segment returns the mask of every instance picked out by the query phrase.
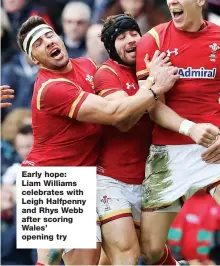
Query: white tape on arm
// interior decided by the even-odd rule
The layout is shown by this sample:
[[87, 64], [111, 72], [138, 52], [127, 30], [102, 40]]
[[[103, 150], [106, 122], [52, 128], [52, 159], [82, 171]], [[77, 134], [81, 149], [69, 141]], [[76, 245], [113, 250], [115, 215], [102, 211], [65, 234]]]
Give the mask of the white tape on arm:
[[195, 123], [191, 121], [187, 120], [184, 120], [181, 124], [179, 128], [179, 133], [184, 135], [189, 136], [190, 132], [190, 131], [192, 127]]

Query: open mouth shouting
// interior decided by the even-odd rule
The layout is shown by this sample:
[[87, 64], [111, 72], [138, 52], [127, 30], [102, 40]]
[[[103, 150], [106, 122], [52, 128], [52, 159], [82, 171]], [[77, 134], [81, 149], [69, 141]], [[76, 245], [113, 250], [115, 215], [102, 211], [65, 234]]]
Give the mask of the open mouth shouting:
[[49, 52], [51, 53], [49, 53], [52, 58], [56, 60], [57, 60], [61, 59], [63, 55], [61, 49], [59, 48], [54, 48]]
[[171, 14], [174, 21], [178, 22], [182, 20], [183, 18], [183, 13], [184, 13], [182, 9], [178, 8], [172, 8], [171, 10]]
[[136, 56], [136, 46], [134, 47], [128, 47], [130, 48], [126, 49], [126, 53], [131, 56], [133, 57]]

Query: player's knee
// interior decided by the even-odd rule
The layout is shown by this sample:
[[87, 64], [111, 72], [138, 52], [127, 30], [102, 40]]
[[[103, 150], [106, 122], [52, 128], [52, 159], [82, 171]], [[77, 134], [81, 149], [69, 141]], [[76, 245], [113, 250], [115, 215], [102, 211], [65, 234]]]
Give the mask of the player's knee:
[[124, 263], [122, 264], [132, 265], [130, 264], [136, 265], [140, 257], [140, 251], [139, 244], [137, 243], [130, 245], [123, 245], [119, 247], [118, 252], [115, 252], [114, 257], [112, 263], [115, 264], [119, 264]]
[[132, 248], [132, 249], [129, 250], [128, 255], [130, 256], [132, 263], [136, 265], [137, 263], [140, 258], [140, 249], [139, 244], [138, 242], [136, 246], [135, 244]]
[[156, 243], [157, 242], [151, 241], [146, 241], [141, 243], [141, 253], [145, 261], [150, 263], [154, 263], [154, 262], [159, 260], [163, 254], [164, 248], [164, 246]]
[[112, 263], [114, 265], [121, 265], [119, 264], [128, 265], [137, 265], [138, 262], [140, 258], [140, 252], [127, 251], [129, 252], [122, 253], [116, 257], [116, 256], [113, 258]]

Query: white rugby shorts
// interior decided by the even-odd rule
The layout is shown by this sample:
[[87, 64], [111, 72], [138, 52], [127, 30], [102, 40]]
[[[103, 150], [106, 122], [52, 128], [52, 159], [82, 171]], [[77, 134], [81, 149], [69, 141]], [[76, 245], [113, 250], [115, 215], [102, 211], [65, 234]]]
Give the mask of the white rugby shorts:
[[134, 221], [135, 225], [139, 227], [140, 223], [141, 203], [141, 185], [136, 185], [124, 183], [120, 181], [110, 177], [99, 175], [97, 175], [97, 206], [99, 218], [101, 224], [124, 217], [132, 216]]
[[208, 190], [220, 183], [220, 164], [209, 164], [202, 161], [201, 154], [207, 149], [197, 144], [190, 144], [188, 145], [171, 145], [161, 146], [151, 145], [150, 152], [146, 165], [145, 178], [143, 182], [141, 205], [142, 211], [156, 211], [164, 209], [164, 211], [178, 212], [181, 207], [180, 200], [182, 197], [186, 199], [193, 195], [197, 191], [202, 188]]

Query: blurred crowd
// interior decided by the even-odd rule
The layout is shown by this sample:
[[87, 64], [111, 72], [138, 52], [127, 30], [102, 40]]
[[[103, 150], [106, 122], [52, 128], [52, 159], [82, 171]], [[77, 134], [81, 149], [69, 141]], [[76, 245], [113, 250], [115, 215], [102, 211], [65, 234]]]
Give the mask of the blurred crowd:
[[[19, 50], [16, 40], [18, 29], [27, 18], [33, 15], [40, 15], [51, 25], [62, 38], [67, 48], [70, 57], [74, 58], [85, 56], [95, 61], [99, 67], [108, 57], [99, 36], [102, 28], [102, 23], [108, 16], [125, 12], [129, 12], [137, 21], [143, 34], [153, 27], [170, 19], [170, 15], [166, 5], [166, 0], [83, 0], [79, 1], [61, 0], [2, 0], [1, 13], [1, 84], [10, 86], [16, 91], [12, 106], [1, 110], [1, 121], [2, 125], [1, 138], [1, 239], [1, 265], [34, 265], [36, 260], [36, 250], [16, 250], [16, 211], [15, 188], [16, 178], [21, 161], [25, 159], [30, 150], [33, 141], [31, 123], [31, 113], [30, 109], [33, 87], [38, 69], [26, 55]], [[182, 211], [175, 221], [169, 235], [169, 243], [172, 250], [178, 259], [188, 259], [194, 264], [201, 264], [220, 263], [219, 237], [217, 229], [220, 229], [220, 209], [209, 195], [199, 192], [186, 203]], [[208, 0], [203, 17], [208, 20], [220, 25], [220, 0]]]

